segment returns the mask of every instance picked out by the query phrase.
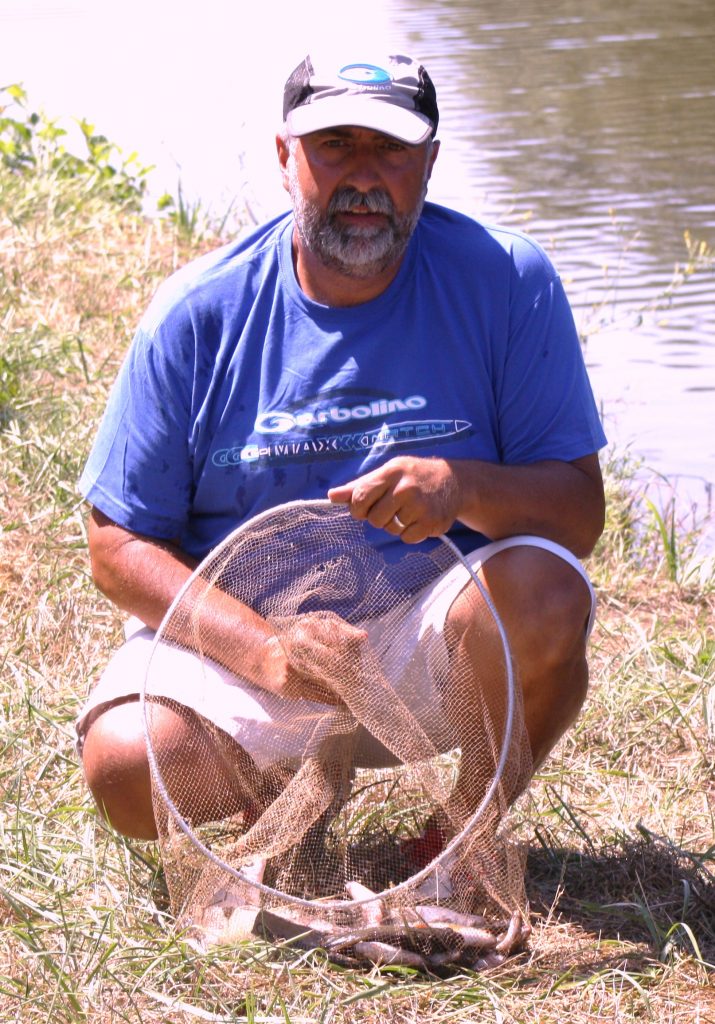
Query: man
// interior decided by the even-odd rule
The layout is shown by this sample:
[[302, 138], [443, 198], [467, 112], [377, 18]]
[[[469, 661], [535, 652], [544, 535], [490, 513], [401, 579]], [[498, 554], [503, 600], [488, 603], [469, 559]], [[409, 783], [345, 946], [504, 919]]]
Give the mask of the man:
[[[423, 200], [439, 152], [436, 92], [426, 70], [409, 57], [391, 56], [367, 64], [357, 60], [301, 63], [285, 84], [283, 132], [276, 138], [279, 166], [293, 211], [184, 269], [160, 290], [142, 322], [113, 394], [80, 487], [93, 508], [88, 533], [94, 578], [102, 591], [140, 624], [110, 665], [80, 718], [77, 729], [88, 783], [102, 813], [115, 828], [131, 837], [155, 838], [148, 766], [137, 698], [152, 633], [192, 569], [233, 527], [263, 510], [295, 498], [329, 497], [402, 544], [416, 545], [447, 531], [480, 571], [507, 630], [524, 701], [525, 721], [534, 762], [538, 766], [576, 716], [587, 691], [586, 639], [593, 613], [593, 591], [576, 559], [589, 555], [603, 527], [604, 499], [597, 452], [604, 442], [572, 318], [557, 275], [540, 248], [518, 232], [491, 229]], [[245, 654], [236, 674], [280, 701], [329, 701], [337, 699], [297, 672], [266, 622], [247, 608], [214, 614], [217, 637], [242, 634]], [[190, 750], [193, 713], [189, 696], [180, 711], [164, 710], [177, 749]], [[455, 592], [444, 613], [467, 643], [472, 626], [470, 605]], [[216, 765], [195, 764], [197, 791], [215, 789]]]

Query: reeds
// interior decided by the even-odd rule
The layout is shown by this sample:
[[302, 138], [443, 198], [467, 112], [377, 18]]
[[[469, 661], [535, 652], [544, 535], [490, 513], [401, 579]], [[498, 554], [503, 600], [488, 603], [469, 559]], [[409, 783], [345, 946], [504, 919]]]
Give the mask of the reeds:
[[712, 571], [694, 571], [691, 542], [661, 511], [655, 521], [627, 460], [613, 458], [606, 466], [610, 520], [589, 567], [600, 595], [600, 617], [592, 642], [592, 688], [587, 707], [516, 810], [518, 832], [528, 851], [528, 886], [536, 928], [531, 950], [492, 973], [428, 980], [402, 967], [356, 973], [328, 964], [323, 955], [253, 942], [199, 957], [173, 931], [155, 847], [123, 840], [102, 826], [83, 783], [73, 739], [73, 718], [118, 638], [121, 618], [96, 592], [88, 574], [84, 508], [75, 485], [110, 386], [136, 323], [159, 280], [196, 251], [174, 222], [145, 220], [135, 205], [105, 191], [99, 178], [63, 176], [50, 166], [14, 168], [0, 161], [0, 509], [0, 752], [0, 1021], [40, 1022], [339, 1021], [642, 1022], [689, 1024], [715, 1021], [715, 887], [714, 883], [715, 651]]

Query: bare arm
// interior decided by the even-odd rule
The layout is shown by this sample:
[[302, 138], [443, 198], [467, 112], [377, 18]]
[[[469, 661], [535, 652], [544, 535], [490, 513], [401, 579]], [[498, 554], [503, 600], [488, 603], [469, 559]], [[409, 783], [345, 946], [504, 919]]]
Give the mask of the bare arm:
[[[603, 528], [605, 502], [598, 457], [595, 453], [571, 462], [546, 461], [525, 465], [507, 466], [476, 460], [450, 460], [404, 456], [395, 458], [379, 468], [329, 492], [331, 501], [348, 504], [353, 515], [400, 536], [405, 542], [412, 543], [446, 532], [457, 519], [494, 540], [521, 533], [538, 535], [558, 542], [582, 558], [591, 552]], [[404, 529], [392, 520], [398, 517]]]
[[119, 608], [137, 616], [152, 629], [157, 629], [176, 594], [198, 563], [171, 542], [147, 537], [120, 527], [95, 507], [90, 515], [88, 537], [93, 578], [99, 589]]
[[[157, 629], [175, 596], [198, 563], [174, 544], [138, 534], [121, 527], [95, 508], [91, 513], [89, 525], [89, 546], [94, 580], [101, 591], [120, 608], [137, 616], [152, 629]], [[290, 656], [269, 623], [247, 606], [216, 588], [211, 589], [200, 607], [201, 623], [200, 628], [204, 652], [240, 676], [271, 692], [294, 698], [304, 697], [334, 704], [337, 699], [319, 683], [298, 674], [291, 665]], [[297, 635], [297, 640], [316, 648], [336, 643], [336, 623], [320, 623], [306, 617], [306, 629]], [[344, 642], [357, 643], [363, 634], [345, 624]], [[186, 637], [173, 637], [186, 643]]]

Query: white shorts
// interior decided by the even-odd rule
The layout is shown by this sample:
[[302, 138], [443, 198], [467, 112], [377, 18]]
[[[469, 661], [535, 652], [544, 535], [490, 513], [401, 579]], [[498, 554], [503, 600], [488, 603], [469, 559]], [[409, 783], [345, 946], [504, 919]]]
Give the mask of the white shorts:
[[[111, 705], [138, 698], [151, 659], [151, 695], [174, 700], [209, 720], [234, 738], [262, 769], [277, 760], [297, 759], [310, 752], [311, 737], [325, 733], [326, 715], [344, 715], [338, 708], [301, 699], [299, 716], [295, 714], [295, 703], [254, 686], [210, 660], [169, 645], [154, 644], [155, 633], [136, 618], [130, 618], [125, 627], [126, 641], [113, 657], [76, 720], [78, 750], [81, 754], [84, 737], [91, 722]], [[394, 635], [387, 637], [379, 619], [364, 626], [398, 698], [402, 696], [414, 716], [438, 749], [449, 749], [453, 744], [444, 724], [435, 723], [436, 677], [443, 676], [447, 655], [442, 629], [451, 605], [470, 578], [466, 567], [459, 563], [415, 597], [413, 608], [401, 624], [398, 643]], [[589, 635], [595, 616], [595, 592], [581, 563], [566, 548], [539, 537], [516, 536], [485, 545], [466, 557], [474, 573], [493, 556], [504, 549], [524, 545], [542, 548], [558, 556], [572, 566], [584, 580], [591, 595], [591, 612], [586, 630]], [[395, 757], [373, 736], [363, 729], [357, 743], [356, 764], [366, 767], [395, 764]], [[394, 664], [390, 663], [390, 650], [395, 650]]]

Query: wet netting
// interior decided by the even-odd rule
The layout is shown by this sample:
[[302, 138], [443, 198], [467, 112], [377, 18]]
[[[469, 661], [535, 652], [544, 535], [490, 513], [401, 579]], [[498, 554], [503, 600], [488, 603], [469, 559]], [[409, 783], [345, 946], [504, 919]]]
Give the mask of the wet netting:
[[492, 967], [525, 944], [529, 933], [522, 860], [507, 831], [507, 809], [531, 777], [529, 746], [505, 633], [487, 592], [451, 541], [443, 537], [417, 549], [351, 518], [344, 507], [318, 501], [285, 504], [242, 525], [204, 560], [178, 595], [156, 636], [143, 688], [142, 702], [163, 863], [178, 927], [199, 948], [256, 937], [305, 948], [322, 947], [334, 961], [351, 964], [402, 964], [424, 970]]

